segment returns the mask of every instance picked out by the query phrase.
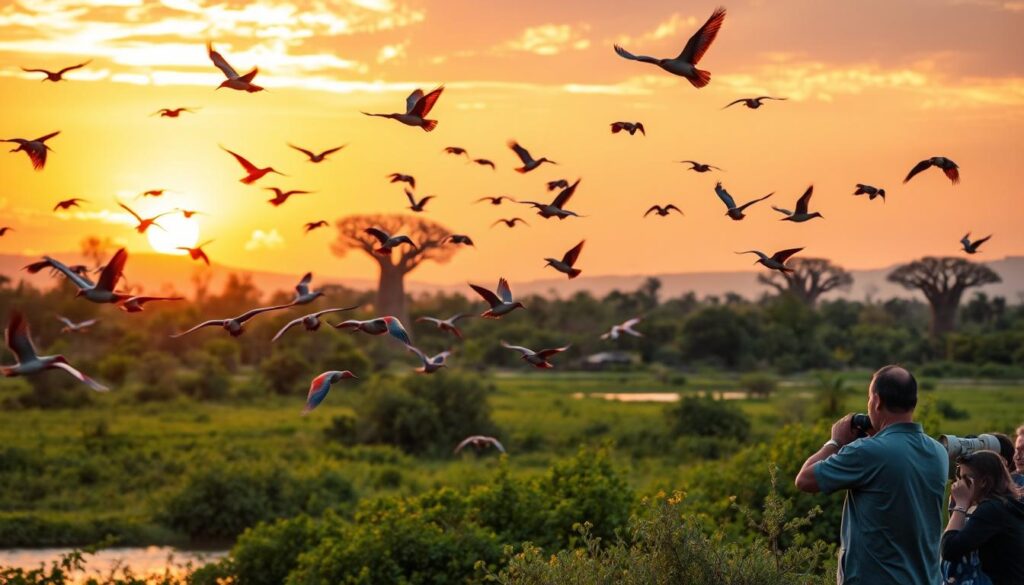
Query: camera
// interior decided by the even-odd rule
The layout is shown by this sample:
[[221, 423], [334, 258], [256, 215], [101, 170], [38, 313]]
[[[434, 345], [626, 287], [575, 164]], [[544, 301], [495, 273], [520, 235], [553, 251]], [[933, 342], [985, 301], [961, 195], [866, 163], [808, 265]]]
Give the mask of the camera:
[[873, 428], [869, 417], [867, 414], [859, 413], [853, 415], [850, 422], [852, 431], [859, 439], [867, 436], [868, 432]]
[[954, 479], [957, 467], [956, 462], [958, 458], [982, 450], [990, 450], [1000, 453], [1000, 445], [998, 440], [994, 435], [988, 434], [981, 434], [981, 435], [969, 437], [958, 437], [954, 435], [941, 435], [938, 440], [946, 449], [950, 459], [949, 474], [949, 479]]

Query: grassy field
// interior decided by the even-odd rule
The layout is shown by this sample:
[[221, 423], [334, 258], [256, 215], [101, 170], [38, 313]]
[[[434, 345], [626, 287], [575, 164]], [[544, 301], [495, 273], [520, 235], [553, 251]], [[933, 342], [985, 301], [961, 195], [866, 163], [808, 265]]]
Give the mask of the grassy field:
[[[334, 416], [348, 412], [359, 391], [336, 389], [310, 417], [299, 416], [304, 397], [263, 396], [215, 403], [186, 400], [140, 404], [116, 392], [100, 397], [93, 406], [75, 410], [19, 410], [0, 413], [0, 544], [80, 544], [96, 532], [82, 528], [99, 524], [128, 544], [182, 543], [182, 537], [159, 521], [166, 504], [191, 474], [219, 465], [274, 463], [300, 476], [329, 470], [349, 482], [357, 498], [393, 493], [412, 494], [437, 486], [464, 487], [487, 481], [498, 463], [493, 452], [478, 456], [470, 452], [443, 458], [414, 458], [389, 447], [346, 447], [329, 440], [324, 433]], [[666, 403], [624, 402], [573, 396], [577, 393], [719, 393], [739, 390], [738, 378], [719, 374], [697, 375], [665, 382], [648, 373], [530, 373], [493, 374], [492, 416], [509, 451], [508, 464], [514, 474], [539, 474], [555, 460], [571, 455], [583, 444], [612, 443], [614, 462], [624, 470], [633, 488], [641, 495], [684, 487], [688, 469], [699, 460], [675, 448], [663, 450], [643, 443], [666, 428]], [[1024, 422], [1024, 384], [939, 380], [923, 393], [932, 433], [967, 434], [1010, 429]], [[819, 403], [815, 378], [785, 378], [771, 398], [735, 400], [752, 421], [752, 442], [767, 440], [785, 423], [818, 421]], [[847, 411], [864, 411], [868, 372], [848, 374], [845, 404]], [[3, 381], [0, 398], [26, 389], [22, 381]], [[937, 417], [938, 403], [945, 404], [947, 418]], [[67, 534], [67, 542], [55, 542], [54, 534]]]

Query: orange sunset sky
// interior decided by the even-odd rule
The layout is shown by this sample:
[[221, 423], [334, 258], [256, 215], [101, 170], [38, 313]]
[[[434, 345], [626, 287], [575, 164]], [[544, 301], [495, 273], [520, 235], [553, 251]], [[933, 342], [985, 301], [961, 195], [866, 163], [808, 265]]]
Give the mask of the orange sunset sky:
[[[0, 223], [16, 228], [0, 239], [0, 253], [37, 255], [76, 251], [86, 235], [106, 235], [137, 253], [154, 251], [114, 203], [120, 197], [145, 215], [176, 207], [201, 209], [199, 240], [215, 239], [206, 251], [215, 262], [245, 268], [374, 278], [372, 262], [356, 253], [339, 259], [329, 249], [334, 227], [303, 235], [303, 223], [355, 213], [407, 212], [402, 188], [384, 179], [391, 171], [416, 175], [419, 195], [436, 194], [425, 215], [477, 241], [445, 265], [424, 264], [411, 278], [431, 282], [519, 280], [559, 276], [542, 261], [588, 239], [578, 265], [586, 275], [760, 269], [734, 251], [807, 247], [803, 255], [829, 258], [849, 268], [880, 267], [926, 255], [959, 255], [959, 237], [995, 233], [976, 260], [1024, 254], [1021, 191], [1024, 175], [1024, 2], [989, 0], [733, 1], [717, 39], [699, 65], [712, 73], [711, 85], [701, 90], [650, 65], [620, 59], [611, 48], [617, 42], [636, 53], [673, 58], [718, 2], [641, 1], [267, 0], [248, 2], [225, 0], [9, 0], [0, 2], [0, 138], [34, 138], [59, 129], [45, 171], [34, 172], [25, 154], [0, 151]], [[507, 194], [522, 199], [548, 199], [546, 180], [583, 178], [570, 208], [587, 217], [544, 221], [525, 206], [470, 204], [483, 195]], [[400, 111], [410, 90], [443, 84], [447, 87], [430, 116], [441, 123], [432, 133], [359, 113]], [[262, 94], [213, 89], [224, 79], [206, 57], [207, 39], [241, 72], [259, 64]], [[809, 183], [814, 183], [812, 206], [826, 217], [797, 225], [781, 222], [769, 204], [790, 208]], [[774, 198], [751, 208], [744, 222], [730, 222], [712, 188], [719, 179], [741, 202], [774, 191]], [[955, 187], [934, 168], [903, 186], [902, 179], [916, 162], [945, 155], [960, 164], [962, 183]], [[243, 186], [241, 169], [219, 144], [286, 173]], [[511, 139], [560, 163], [521, 176], [506, 142]], [[18, 67], [61, 68], [87, 59], [93, 62], [61, 83], [43, 83]], [[317, 151], [348, 143], [329, 162], [315, 166], [286, 146], [287, 141]], [[758, 110], [720, 107], [737, 98], [760, 95], [787, 96]], [[272, 208], [268, 186], [315, 191]], [[496, 162], [497, 172], [442, 153], [447, 145]], [[173, 120], [150, 116], [159, 107], [199, 106], [198, 113]], [[886, 188], [887, 202], [851, 196], [858, 182]], [[610, 122], [642, 121], [648, 136], [609, 133]], [[727, 172], [697, 174], [672, 161], [692, 159], [721, 166]], [[675, 203], [687, 216], [640, 217], [653, 204]], [[73, 196], [90, 200], [79, 210], [54, 214], [52, 205]], [[488, 228], [495, 218], [526, 218], [532, 228]], [[141, 191], [171, 188], [163, 198], [132, 201]]]

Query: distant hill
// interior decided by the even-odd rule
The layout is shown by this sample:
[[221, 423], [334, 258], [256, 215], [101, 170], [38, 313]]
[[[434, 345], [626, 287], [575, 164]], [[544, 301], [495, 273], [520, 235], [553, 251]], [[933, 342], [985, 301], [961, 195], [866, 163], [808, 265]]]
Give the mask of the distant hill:
[[[545, 279], [511, 283], [517, 295], [537, 294], [567, 297], [584, 290], [600, 297], [614, 290], [633, 291], [649, 277], [657, 277], [662, 283], [661, 298], [671, 298], [693, 291], [700, 297], [734, 292], [748, 298], [756, 298], [769, 289], [756, 282], [757, 271], [744, 272], [706, 272], [633, 275], [583, 276], [576, 279]], [[197, 266], [178, 257], [159, 254], [136, 253], [131, 256], [126, 272], [129, 281], [147, 282], [146, 292], [175, 291], [190, 294], [194, 292], [191, 277]], [[847, 291], [835, 291], [828, 296], [862, 299], [869, 295], [875, 298], [912, 297], [916, 294], [886, 281], [886, 276], [894, 267], [852, 271], [855, 284]], [[1003, 282], [979, 289], [992, 296], [1004, 296], [1011, 304], [1024, 301], [1024, 256], [1012, 256], [986, 263], [1002, 277]], [[249, 274], [260, 289], [267, 292], [292, 289], [299, 275], [242, 269], [215, 263], [209, 290], [219, 291], [230, 273]], [[53, 279], [44, 274], [28, 275], [20, 268], [38, 258], [19, 255], [0, 255], [0, 272], [17, 282], [20, 278], [42, 288], [52, 285]], [[318, 284], [341, 284], [358, 290], [375, 289], [377, 280], [335, 276], [318, 272], [315, 279]], [[413, 294], [428, 292], [468, 292], [464, 284], [447, 284], [427, 283], [411, 280], [406, 289]], [[62, 254], [61, 259], [69, 263], [84, 262], [80, 254]]]

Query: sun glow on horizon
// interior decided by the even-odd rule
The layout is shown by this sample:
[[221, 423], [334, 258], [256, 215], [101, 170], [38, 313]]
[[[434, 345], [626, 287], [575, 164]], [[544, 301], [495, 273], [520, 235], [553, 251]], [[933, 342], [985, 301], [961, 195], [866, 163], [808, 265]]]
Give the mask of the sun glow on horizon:
[[199, 241], [200, 231], [198, 223], [195, 219], [186, 218], [179, 214], [175, 214], [161, 217], [157, 223], [165, 229], [161, 229], [155, 225], [149, 228], [146, 232], [148, 242], [154, 251], [165, 254], [182, 255], [188, 253], [178, 247], [194, 247]]

